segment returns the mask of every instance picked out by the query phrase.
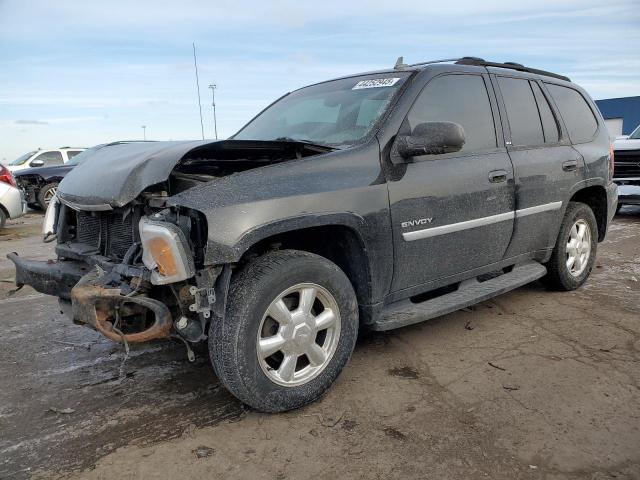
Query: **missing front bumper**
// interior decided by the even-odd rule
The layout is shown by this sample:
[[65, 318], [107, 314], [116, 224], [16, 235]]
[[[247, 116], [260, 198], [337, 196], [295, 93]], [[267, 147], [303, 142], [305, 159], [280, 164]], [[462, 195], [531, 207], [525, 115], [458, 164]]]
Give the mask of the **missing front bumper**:
[[[138, 343], [171, 336], [172, 318], [169, 308], [163, 303], [143, 295], [124, 295], [119, 288], [103, 285], [95, 270], [84, 262], [74, 260], [46, 261], [37, 261], [25, 259], [14, 253], [8, 253], [7, 258], [14, 263], [16, 270], [16, 284], [19, 288], [27, 284], [40, 293], [59, 297], [63, 305], [71, 305], [71, 309], [64, 308], [75, 323], [89, 326], [98, 331], [111, 340], [118, 342]], [[129, 309], [149, 314], [153, 319], [148, 327], [132, 333], [122, 333], [117, 327], [118, 312]]]
[[7, 258], [14, 263], [16, 270], [16, 284], [19, 288], [25, 285], [29, 285], [39, 292], [44, 294], [56, 296], [66, 300], [70, 299], [71, 290], [89, 270], [89, 266], [82, 262], [76, 261], [38, 261], [30, 260], [20, 257], [17, 253], [13, 252], [7, 255]]
[[[108, 288], [98, 285], [81, 282], [71, 290], [72, 314], [74, 323], [87, 324], [111, 340], [118, 342], [139, 343], [161, 338], [166, 338], [170, 336], [172, 325], [172, 316], [166, 305], [159, 301], [145, 296], [123, 296], [119, 288]], [[119, 312], [131, 307], [140, 311], [148, 311], [152, 313], [154, 319], [151, 325], [143, 330], [133, 333], [123, 333], [117, 328]]]

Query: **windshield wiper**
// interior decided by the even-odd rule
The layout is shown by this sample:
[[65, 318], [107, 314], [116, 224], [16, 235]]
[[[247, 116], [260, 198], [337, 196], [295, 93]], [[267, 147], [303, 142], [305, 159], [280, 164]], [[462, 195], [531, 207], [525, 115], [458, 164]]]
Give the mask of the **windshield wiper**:
[[282, 136], [284, 137], [278, 137], [272, 140], [274, 141], [285, 142], [300, 143], [311, 146], [333, 150], [339, 149], [338, 148], [327, 144], [309, 141], [307, 140], [297, 139], [290, 137]]

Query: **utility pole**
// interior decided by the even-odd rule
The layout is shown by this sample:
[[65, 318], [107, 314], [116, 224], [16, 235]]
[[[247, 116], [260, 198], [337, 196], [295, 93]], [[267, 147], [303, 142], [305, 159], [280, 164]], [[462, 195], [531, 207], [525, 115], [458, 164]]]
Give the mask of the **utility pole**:
[[216, 107], [215, 100], [215, 90], [218, 86], [215, 84], [210, 84], [209, 87], [211, 89], [212, 93], [212, 102], [214, 121], [214, 129], [215, 137], [216, 141], [218, 139], [217, 128]]
[[143, 130], [143, 140], [146, 141], [146, 125], [142, 125], [141, 127]]
[[192, 43], [193, 49], [194, 64], [196, 79], [197, 91], [197, 95], [199, 108], [201, 128], [202, 137], [203, 141], [205, 137], [204, 135], [204, 131], [202, 113], [199, 85], [198, 70], [197, 66], [196, 53], [195, 43]]

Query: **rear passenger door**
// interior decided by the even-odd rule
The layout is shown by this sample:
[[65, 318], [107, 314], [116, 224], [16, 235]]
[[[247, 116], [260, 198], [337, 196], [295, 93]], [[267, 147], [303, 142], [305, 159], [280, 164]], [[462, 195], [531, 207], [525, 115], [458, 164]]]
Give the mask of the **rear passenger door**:
[[514, 198], [513, 170], [500, 133], [497, 107], [488, 75], [451, 73], [437, 76], [429, 80], [407, 114], [403, 128], [412, 128], [423, 122], [448, 121], [460, 124], [464, 128], [466, 140], [461, 151], [453, 153], [415, 157], [410, 163], [402, 164], [406, 169], [401, 176], [388, 183], [393, 227], [395, 266], [392, 290], [396, 291], [419, 286], [429, 288], [428, 283], [433, 281], [500, 261], [503, 257], [512, 235]]
[[516, 188], [515, 195], [516, 207], [514, 234], [505, 257], [512, 257], [553, 246], [557, 235], [558, 215], [573, 186], [584, 178], [584, 163], [581, 156], [571, 145], [559, 118], [541, 85], [537, 80], [519, 77], [497, 75], [492, 78], [501, 97], [500, 101], [503, 118], [504, 131], [508, 152], [514, 167]]

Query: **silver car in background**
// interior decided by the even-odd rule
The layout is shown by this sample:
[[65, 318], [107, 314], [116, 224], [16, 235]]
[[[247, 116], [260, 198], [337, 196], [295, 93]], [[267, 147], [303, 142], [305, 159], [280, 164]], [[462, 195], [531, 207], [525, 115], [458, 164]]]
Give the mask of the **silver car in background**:
[[4, 227], [7, 219], [14, 219], [23, 215], [26, 211], [27, 206], [22, 193], [17, 187], [14, 177], [6, 167], [0, 165], [0, 228]]

